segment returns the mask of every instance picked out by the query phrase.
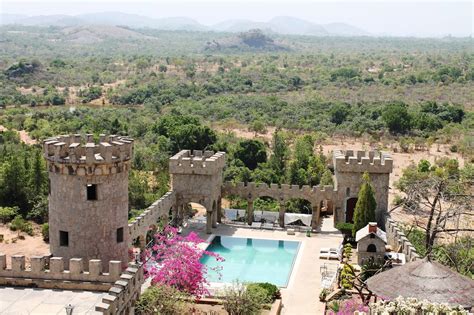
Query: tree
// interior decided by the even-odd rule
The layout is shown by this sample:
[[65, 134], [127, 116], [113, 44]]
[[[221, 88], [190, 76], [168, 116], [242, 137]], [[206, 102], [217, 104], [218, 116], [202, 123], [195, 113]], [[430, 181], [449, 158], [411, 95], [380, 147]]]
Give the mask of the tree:
[[362, 184], [358, 195], [358, 199], [355, 208], [354, 213], [354, 217], [353, 236], [355, 236], [356, 232], [365, 226], [370, 222], [374, 222], [376, 219], [375, 211], [376, 209], [376, 202], [374, 194], [374, 190], [370, 182], [370, 178], [367, 172], [365, 172], [362, 177]]
[[386, 105], [382, 114], [382, 118], [389, 129], [390, 133], [398, 133], [403, 134], [409, 131], [411, 127], [411, 117], [408, 111], [408, 106], [403, 103], [395, 103]]
[[320, 185], [325, 186], [334, 185], [331, 171], [328, 169], [326, 169], [323, 174], [321, 178]]
[[259, 163], [267, 162], [267, 157], [266, 150], [264, 145], [261, 141], [255, 140], [242, 140], [237, 145], [234, 153], [234, 157], [240, 160], [251, 170], [255, 169]]
[[[185, 237], [178, 235], [178, 229], [168, 226], [161, 232], [154, 235], [154, 244], [150, 249], [145, 252], [144, 259], [150, 259], [151, 263], [145, 265], [145, 270], [147, 277], [150, 277], [152, 285], [165, 285], [173, 287], [188, 294], [199, 297], [210, 294], [207, 289], [208, 282], [206, 278], [207, 270], [206, 266], [199, 261], [204, 254], [212, 257], [219, 261], [224, 259], [215, 253], [201, 250], [199, 245], [205, 241], [201, 239], [193, 232]], [[219, 268], [214, 269], [214, 272], [220, 272]], [[158, 264], [161, 268], [157, 268]]]
[[415, 226], [423, 231], [424, 235], [424, 245], [426, 255], [430, 255], [436, 243], [436, 239], [441, 235], [451, 235], [456, 237], [460, 231], [470, 232], [474, 232], [474, 228], [464, 224], [473, 216], [472, 201], [473, 196], [470, 194], [472, 183], [472, 178], [461, 176], [456, 163], [447, 161], [438, 162], [438, 166], [431, 168], [429, 172], [425, 172], [413, 166], [408, 168], [403, 171], [403, 176], [396, 185], [406, 195], [402, 203], [405, 210], [413, 215]]
[[43, 158], [40, 150], [36, 150], [33, 157], [33, 164], [30, 173], [31, 173], [29, 177], [30, 183], [29, 183], [31, 191], [35, 196], [43, 194], [45, 191], [45, 185], [47, 180], [47, 176], [45, 171], [45, 167], [43, 163]]
[[284, 175], [286, 162], [289, 152], [288, 147], [283, 136], [281, 132], [277, 130], [273, 136], [273, 153], [269, 159], [269, 164], [272, 168], [280, 177]]
[[350, 113], [350, 107], [346, 104], [336, 104], [331, 108], [330, 113], [330, 119], [334, 124], [339, 125], [343, 123], [346, 119], [346, 118]]

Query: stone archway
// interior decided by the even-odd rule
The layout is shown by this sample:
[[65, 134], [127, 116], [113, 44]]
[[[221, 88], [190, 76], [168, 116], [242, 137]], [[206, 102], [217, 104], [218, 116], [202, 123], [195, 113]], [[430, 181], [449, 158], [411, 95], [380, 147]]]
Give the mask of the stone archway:
[[347, 198], [345, 204], [345, 222], [349, 223], [353, 223], [353, 219], [355, 207], [358, 199], [357, 197], [350, 197], [352, 198]]

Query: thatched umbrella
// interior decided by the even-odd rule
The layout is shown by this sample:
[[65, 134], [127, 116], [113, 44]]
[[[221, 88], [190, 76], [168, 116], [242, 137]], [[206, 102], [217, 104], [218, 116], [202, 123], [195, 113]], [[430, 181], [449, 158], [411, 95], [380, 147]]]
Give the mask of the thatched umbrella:
[[431, 302], [443, 303], [447, 303], [455, 305], [460, 305], [465, 308], [469, 309], [474, 306], [474, 281], [458, 273], [439, 263], [428, 258], [423, 258], [388, 270], [375, 275], [367, 280], [368, 289], [378, 296], [393, 299], [399, 296], [416, 298], [421, 300], [425, 299]]

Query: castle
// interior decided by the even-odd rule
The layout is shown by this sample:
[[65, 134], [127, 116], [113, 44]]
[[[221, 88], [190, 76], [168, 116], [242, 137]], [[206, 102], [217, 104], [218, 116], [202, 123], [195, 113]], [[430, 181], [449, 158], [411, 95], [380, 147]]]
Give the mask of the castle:
[[305, 199], [311, 203], [312, 215], [311, 225], [316, 229], [323, 213], [333, 213], [335, 222], [351, 222], [363, 172], [368, 172], [375, 190], [377, 204], [376, 215], [379, 226], [384, 227], [388, 202], [389, 178], [393, 165], [391, 157], [385, 153], [357, 151], [333, 151], [333, 162], [335, 185], [320, 187], [268, 184], [223, 182], [223, 171], [225, 167], [225, 152], [183, 150], [169, 159], [171, 189], [136, 218], [128, 223], [128, 175], [133, 154], [133, 138], [101, 135], [96, 139], [89, 134], [84, 137], [77, 135], [60, 136], [44, 140], [43, 145], [50, 179], [49, 206], [50, 242], [51, 257], [31, 257], [31, 266], [27, 269], [24, 256], [11, 256], [11, 267], [7, 268], [6, 256], [0, 253], [0, 285], [21, 286], [31, 286], [45, 288], [91, 290], [108, 292], [95, 309], [105, 314], [128, 314], [139, 295], [144, 276], [141, 264], [129, 263], [128, 250], [134, 243], [144, 248], [148, 229], [161, 221], [167, 222], [171, 212], [173, 222], [183, 221], [186, 206], [191, 202], [201, 203], [206, 209], [206, 232], [210, 234], [222, 219], [221, 198], [232, 195], [247, 199], [249, 218], [253, 211], [254, 199], [264, 196], [272, 197], [280, 203], [279, 222], [284, 227], [285, 205], [288, 200], [295, 198]]

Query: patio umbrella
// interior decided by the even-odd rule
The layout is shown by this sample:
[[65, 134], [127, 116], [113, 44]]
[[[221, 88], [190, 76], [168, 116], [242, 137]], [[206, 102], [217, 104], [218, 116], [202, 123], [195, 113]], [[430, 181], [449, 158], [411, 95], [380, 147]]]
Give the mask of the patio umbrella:
[[474, 306], [474, 280], [464, 276], [439, 263], [428, 258], [417, 260], [398, 267], [393, 268], [375, 275], [367, 280], [368, 289], [378, 296], [393, 299], [399, 296], [416, 298], [421, 300], [425, 299], [431, 302], [455, 304], [468, 309]]

